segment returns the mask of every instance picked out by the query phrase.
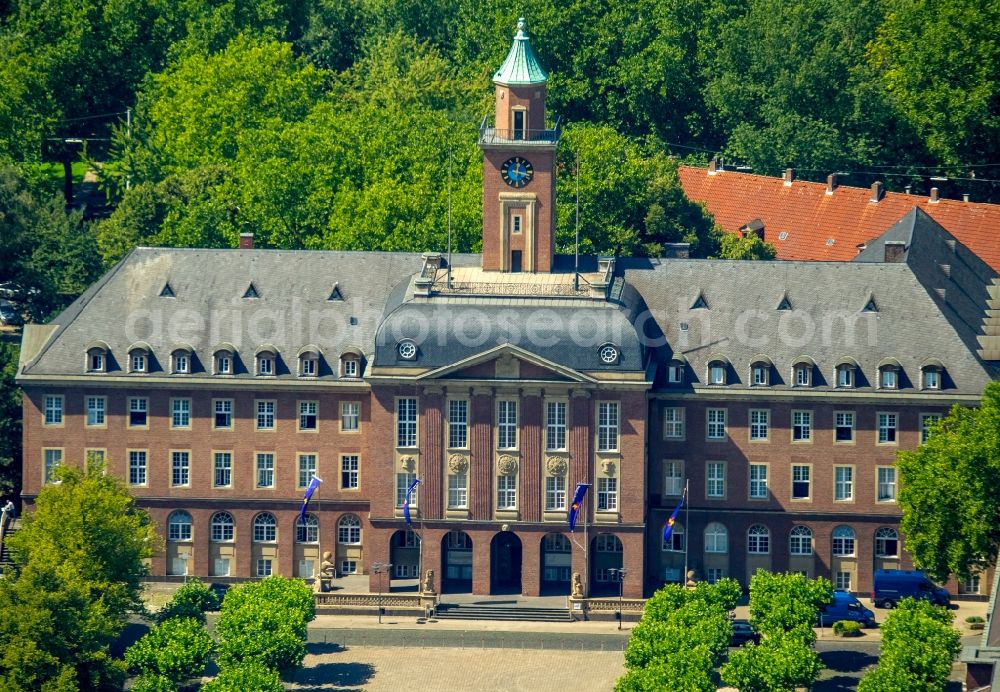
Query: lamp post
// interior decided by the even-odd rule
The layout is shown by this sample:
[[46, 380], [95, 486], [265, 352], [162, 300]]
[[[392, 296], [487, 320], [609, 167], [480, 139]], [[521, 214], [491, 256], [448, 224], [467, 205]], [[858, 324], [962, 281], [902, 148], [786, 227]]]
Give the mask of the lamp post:
[[378, 621], [381, 625], [383, 612], [382, 601], [382, 573], [388, 573], [391, 569], [393, 564], [389, 563], [374, 562], [372, 566], [374, 571], [378, 576]]
[[608, 571], [617, 574], [619, 585], [619, 598], [618, 621], [618, 630], [622, 629], [623, 594], [624, 579], [628, 572], [627, 568], [622, 567], [620, 568], [612, 568]]

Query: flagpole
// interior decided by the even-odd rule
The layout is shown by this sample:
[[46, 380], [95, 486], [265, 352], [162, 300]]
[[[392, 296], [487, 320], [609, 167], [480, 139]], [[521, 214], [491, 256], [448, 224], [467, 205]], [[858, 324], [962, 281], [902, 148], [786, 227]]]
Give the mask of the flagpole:
[[[317, 505], [316, 509], [317, 519], [317, 559], [313, 570], [314, 574], [314, 578], [319, 586], [317, 591], [322, 592], [322, 538], [321, 523], [320, 519], [321, 515], [321, 488], [317, 486]], [[307, 523], [304, 527], [304, 531], [307, 531]]]
[[584, 584], [584, 594], [586, 598], [589, 598], [590, 575], [589, 568], [589, 525], [588, 521], [589, 517], [589, 509], [586, 508], [586, 495], [583, 499], [585, 513], [584, 516], [584, 532], [585, 536], [584, 547], [585, 571]]
[[685, 587], [687, 585], [688, 565], [688, 550], [691, 528], [689, 518], [689, 511], [690, 507], [688, 495], [689, 479], [685, 479], [685, 486], [683, 499], [685, 503], [685, 511], [684, 562], [684, 570], [682, 576], [682, 582]]

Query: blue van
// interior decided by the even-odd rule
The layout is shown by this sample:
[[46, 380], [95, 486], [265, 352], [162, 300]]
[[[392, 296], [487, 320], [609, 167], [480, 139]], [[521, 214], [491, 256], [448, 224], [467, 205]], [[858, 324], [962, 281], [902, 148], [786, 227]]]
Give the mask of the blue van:
[[928, 600], [937, 605], [946, 607], [950, 606], [950, 596], [946, 590], [936, 585], [925, 576], [923, 572], [914, 570], [876, 570], [874, 574], [874, 590], [872, 596], [872, 601], [876, 606], [884, 608], [893, 608], [901, 599], [909, 597]]
[[850, 621], [857, 622], [864, 627], [875, 627], [876, 623], [873, 611], [864, 607], [858, 599], [847, 591], [833, 591], [831, 603], [821, 609], [819, 614], [821, 626], [829, 626], [838, 621]]

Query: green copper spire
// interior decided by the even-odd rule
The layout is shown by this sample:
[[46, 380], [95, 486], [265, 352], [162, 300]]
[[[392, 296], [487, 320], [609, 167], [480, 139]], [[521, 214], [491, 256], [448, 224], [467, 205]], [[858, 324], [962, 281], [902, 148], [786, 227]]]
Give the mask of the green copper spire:
[[539, 63], [531, 47], [528, 36], [525, 30], [526, 25], [524, 17], [518, 19], [518, 30], [509, 53], [505, 61], [493, 77], [494, 83], [513, 86], [523, 85], [542, 84], [546, 82], [548, 77], [545, 71]]

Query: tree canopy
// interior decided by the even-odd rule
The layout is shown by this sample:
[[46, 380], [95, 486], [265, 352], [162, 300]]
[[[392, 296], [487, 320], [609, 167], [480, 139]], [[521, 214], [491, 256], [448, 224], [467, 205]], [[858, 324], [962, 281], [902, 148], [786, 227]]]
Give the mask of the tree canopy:
[[901, 526], [907, 549], [913, 557], [915, 564], [936, 580], [945, 581], [951, 573], [965, 576], [995, 563], [1000, 539], [1000, 383], [993, 382], [985, 387], [979, 408], [957, 406], [933, 429], [927, 441], [915, 450], [899, 452], [897, 459], [900, 477], [899, 503], [903, 512]]

